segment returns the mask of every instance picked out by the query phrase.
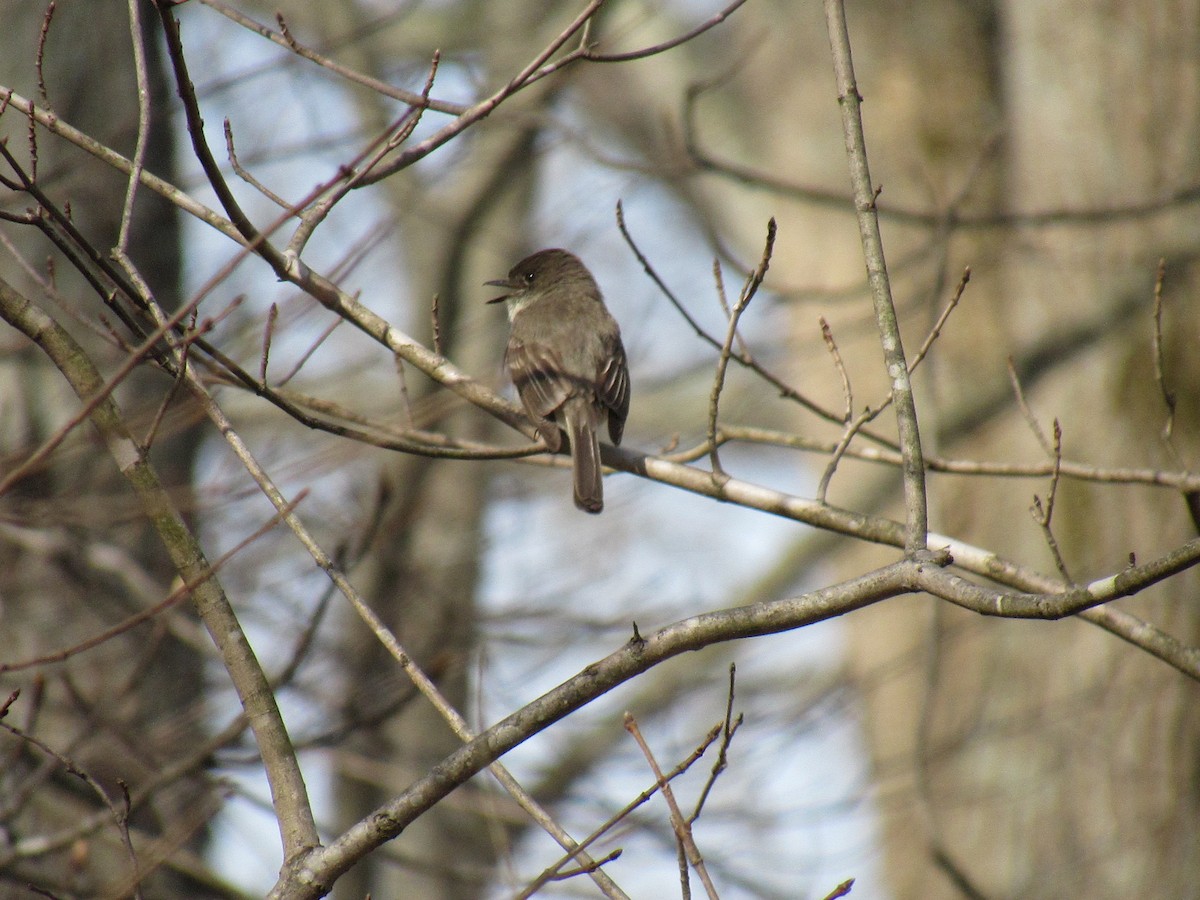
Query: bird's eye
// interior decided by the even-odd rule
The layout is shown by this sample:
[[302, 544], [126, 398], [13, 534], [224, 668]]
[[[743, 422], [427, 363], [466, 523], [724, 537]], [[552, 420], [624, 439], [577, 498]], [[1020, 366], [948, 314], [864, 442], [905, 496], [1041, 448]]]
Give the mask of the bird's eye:
[[528, 283], [532, 283], [535, 279], [535, 273], [531, 271], [524, 272], [524, 280]]

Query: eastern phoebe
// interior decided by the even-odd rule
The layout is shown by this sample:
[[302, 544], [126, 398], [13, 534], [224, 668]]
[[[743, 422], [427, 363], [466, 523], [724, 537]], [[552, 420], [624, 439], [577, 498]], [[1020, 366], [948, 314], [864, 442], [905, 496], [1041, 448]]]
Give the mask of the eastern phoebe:
[[507, 278], [485, 282], [511, 291], [488, 302], [506, 301], [511, 330], [504, 360], [523, 405], [552, 453], [561, 449], [560, 425], [566, 432], [573, 462], [575, 505], [586, 512], [599, 513], [603, 505], [598, 429], [606, 418], [612, 443], [619, 445], [629, 407], [630, 393], [627, 363], [618, 325], [605, 306], [599, 289], [590, 272], [576, 256], [562, 249], [544, 249], [515, 264]]

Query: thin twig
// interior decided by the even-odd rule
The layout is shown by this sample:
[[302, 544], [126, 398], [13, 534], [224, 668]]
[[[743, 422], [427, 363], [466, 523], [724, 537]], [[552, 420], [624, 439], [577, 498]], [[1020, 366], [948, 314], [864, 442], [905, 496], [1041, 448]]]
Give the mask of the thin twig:
[[855, 878], [850, 878], [836, 886], [823, 900], [838, 900], [849, 895], [855, 882]]
[[922, 362], [941, 333], [949, 317], [960, 302], [971, 275], [971, 267], [966, 267], [954, 292], [920, 347], [908, 364], [908, 370], [911, 375]]
[[853, 394], [849, 376], [845, 366], [830, 326], [824, 316], [819, 316], [818, 320], [824, 342], [841, 381], [845, 404], [843, 421], [848, 423], [852, 417], [853, 401]]
[[144, 438], [139, 444], [146, 452], [152, 448], [159, 429], [164, 421], [168, 411], [177, 396], [182, 383], [183, 368], [189, 364], [189, 359], [192, 343], [187, 341], [182, 345], [180, 354], [181, 368], [172, 377], [171, 384], [159, 405]]
[[[1178, 470], [1100, 467], [1063, 459], [1059, 468], [1062, 477], [1080, 481], [1108, 484], [1127, 484], [1171, 488], [1183, 491], [1200, 491], [1200, 473]], [[1055, 469], [1052, 461], [1027, 464], [956, 459], [934, 456], [925, 458], [928, 471], [958, 475], [1015, 478], [1037, 478], [1050, 476]], [[819, 440], [796, 434], [750, 426], [724, 424], [717, 437], [722, 444], [732, 440], [790, 448], [821, 454], [834, 453], [839, 442]], [[850, 447], [844, 455], [874, 463], [899, 466], [901, 455], [895, 450], [872, 447]], [[698, 446], [673, 455], [672, 461], [686, 462], [703, 457], [709, 452], [706, 440]]]
[[714, 257], [712, 265], [712, 269], [717, 295], [718, 302], [727, 322], [731, 318], [732, 313], [727, 300], [721, 267], [719, 259]]
[[[133, 897], [139, 900], [142, 896], [140, 889], [139, 864], [129, 834], [127, 809], [123, 812], [117, 806], [98, 782], [86, 771], [66, 756], [35, 736], [0, 719], [0, 728], [17, 738], [33, 746], [54, 759], [69, 773], [82, 780], [101, 801], [108, 810], [116, 826], [121, 843], [130, 861], [133, 877], [130, 882]], [[128, 797], [127, 789], [122, 782], [121, 786], [128, 805]]]
[[[826, 499], [828, 489], [842, 459], [848, 451], [853, 440], [865, 427], [891, 406], [896, 396], [893, 390], [877, 405], [867, 407], [850, 422], [850, 404], [849, 382], [831, 334], [826, 334], [827, 326], [822, 317], [821, 321], [823, 333], [843, 379], [843, 386], [847, 401], [846, 427], [832, 453], [818, 485], [816, 496], [822, 503]], [[908, 364], [908, 373], [912, 374], [934, 345], [950, 315], [959, 303], [969, 279], [971, 270], [967, 267], [954, 293], [947, 303], [916, 354]], [[904, 464], [904, 454], [896, 454], [902, 468]], [[923, 463], [930, 469], [930, 461], [926, 458]]]
[[680, 848], [681, 864], [681, 884], [685, 898], [690, 896], [689, 880], [687, 876], [688, 865], [697, 872], [710, 900], [718, 900], [718, 894], [706, 868], [703, 858], [695, 842], [690, 823], [682, 814], [671, 788], [632, 714], [626, 712], [623, 717], [624, 726], [638, 744], [662, 790], [662, 795], [668, 806], [672, 825]]
[[[865, 425], [874, 420], [883, 410], [879, 407], [868, 407], [852, 420], [848, 421], [834, 449], [819, 481], [816, 493], [816, 499], [822, 503], [826, 502], [829, 487], [842, 459], [849, 449], [852, 441]], [[899, 465], [903, 468], [904, 459], [902, 454], [898, 454]]]
[[240, 11], [218, 0], [199, 0], [205, 5], [220, 13], [244, 28], [349, 81], [366, 87], [376, 93], [409, 105], [425, 105], [428, 109], [452, 115], [461, 115], [468, 107], [462, 104], [432, 99], [423, 99], [420, 94], [395, 87], [387, 83], [349, 68], [311, 49], [295, 39], [290, 33], [276, 32], [252, 19]]
[[337, 317], [313, 340], [313, 342], [299, 358], [296, 363], [277, 383], [276, 387], [283, 387], [295, 377], [316, 351], [332, 334], [340, 326], [347, 320]]
[[728, 767], [728, 753], [734, 735], [745, 719], [740, 713], [735, 719], [732, 712], [735, 694], [735, 685], [736, 665], [731, 662], [729, 672], [729, 683], [725, 715], [721, 728], [721, 738], [716, 759], [705, 783], [701, 790], [694, 809], [688, 819], [689, 825], [697, 821], [718, 778]]
[[[1162, 431], [1162, 439], [1173, 461], [1178, 465], [1184, 465], [1180, 453], [1173, 439], [1176, 413], [1176, 394], [1169, 386], [1166, 369], [1163, 335], [1163, 319], [1164, 311], [1163, 294], [1166, 272], [1166, 258], [1160, 258], [1155, 277], [1153, 313], [1154, 324], [1152, 352], [1155, 376], [1166, 411], [1166, 417]], [[1183, 490], [1183, 497], [1194, 527], [1200, 532], [1200, 489]]]
[[1062, 430], [1059, 422], [1056, 418], [1053, 423], [1053, 468], [1050, 480], [1050, 487], [1047, 499], [1044, 504], [1038, 495], [1034, 496], [1030, 512], [1041, 531], [1054, 560], [1057, 569], [1065, 584], [1070, 585], [1074, 583], [1070, 576], [1058, 543], [1053, 532], [1052, 521], [1061, 470], [1062, 443]]
[[[27, 139], [30, 161], [30, 180], [35, 183], [38, 179], [38, 173], [39, 157], [36, 125], [38, 124], [33, 105], [30, 103], [27, 116]], [[47, 111], [43, 111], [44, 115], [53, 117], [54, 113]], [[12, 96], [10, 91], [5, 103], [11, 102]], [[52, 262], [48, 261], [48, 266], [53, 266]]]
[[768, 223], [766, 240], [759, 264], [749, 276], [729, 315], [727, 330], [718, 358], [709, 400], [708, 430], [713, 477], [718, 480], [727, 477], [720, 464], [716, 439], [720, 396], [724, 386], [727, 369], [740, 319], [764, 279], [769, 265], [776, 233], [776, 222], [772, 217]]
[[[616, 216], [618, 228], [623, 238], [647, 275], [671, 305], [699, 338], [719, 352], [723, 345], [722, 341], [707, 332], [691, 314], [658, 273], [632, 237], [625, 220], [622, 202], [618, 201], [616, 208]], [[797, 403], [827, 421], [841, 424], [842, 420], [839, 415], [826, 409], [768, 370], [748, 353], [743, 351], [731, 354], [731, 360], [752, 371], [778, 391], [780, 396]]]
[[[420, 121], [425, 108], [424, 103], [411, 106], [364, 150], [354, 162], [341, 168], [345, 176], [334, 182], [325, 194], [305, 209], [300, 222], [288, 244], [286, 253], [298, 258], [317, 227], [325, 220], [339, 202], [353, 190], [368, 183], [366, 179], [375, 168], [413, 133]], [[440, 61], [440, 52], [434, 51], [426, 81], [422, 93], [422, 98], [427, 99], [433, 87]]]
[[433, 348], [434, 352], [439, 355], [444, 355], [441, 330], [440, 313], [439, 305], [440, 301], [440, 295], [436, 292], [432, 295], [431, 304], [431, 329]]
[[270, 352], [275, 328], [279, 313], [278, 303], [272, 302], [269, 307], [262, 337], [259, 371], [259, 380], [264, 386], [267, 382], [267, 374]]
[[[579, 842], [578, 849], [586, 849], [631, 815], [635, 810], [655, 796], [662, 786], [657, 782], [645, 790]], [[513, 900], [526, 900], [547, 883], [558, 878], [559, 871], [579, 854], [575, 851], [559, 858], [514, 896]], [[666, 775], [665, 780], [668, 784], [690, 769], [706, 752], [708, 748], [721, 734], [722, 728], [720, 723], [711, 729], [693, 752]], [[617, 857], [621, 851], [616, 850], [605, 859]]]
[[1019, 407], [1027, 423], [1045, 454], [1052, 458], [1054, 454], [1054, 449], [1032, 411], [1026, 400], [1013, 359], [1010, 355], [1007, 360], [1007, 369], [1012, 387]]
[[1166, 271], [1166, 258], [1160, 258], [1158, 262], [1153, 293], [1153, 320], [1154, 324], [1152, 344], [1152, 351], [1155, 377], [1166, 411], [1166, 419], [1162, 432], [1162, 439], [1171, 446], [1176, 412], [1176, 395], [1169, 387], [1165, 369], [1163, 333], [1163, 293]]
[[669, 40], [637, 50], [620, 53], [603, 54], [587, 49], [581, 54], [582, 58], [592, 62], [623, 62], [641, 59], [662, 53], [689, 41], [722, 23], [731, 14], [747, 0], [734, 0], [730, 4], [697, 26], [685, 33]]
[[56, 10], [56, 0], [51, 0], [47, 7], [42, 19], [35, 56], [35, 67], [38, 95], [43, 105], [49, 110], [50, 106], [44, 71], [44, 52], [54, 14]]
[[487, 116], [511, 96], [538, 81], [584, 58], [584, 49], [577, 49], [551, 62], [552, 57], [575, 35], [584, 29], [606, 0], [589, 0], [584, 9], [521, 70], [506, 84], [488, 97], [473, 105], [452, 121], [424, 140], [400, 154], [386, 165], [379, 166], [375, 171], [361, 180], [362, 185], [372, 184], [408, 167], [432, 153]]
[[270, 200], [281, 208], [290, 210], [292, 205], [267, 187], [241, 165], [236, 152], [230, 119], [225, 117], [223, 124], [227, 155], [233, 169], [238, 176]]
[[134, 153], [131, 161], [132, 167], [128, 180], [121, 217], [119, 232], [114, 254], [121, 263], [128, 262], [127, 251], [132, 225], [135, 200], [145, 162], [150, 129], [152, 125], [152, 108], [145, 50], [144, 30], [141, 12], [142, 6], [140, 0], [129, 0], [129, 23], [132, 43], [138, 102], [138, 122]]
[[[179, 584], [170, 594], [158, 603], [131, 615], [122, 621], [95, 635], [66, 648], [33, 658], [10, 663], [0, 662], [0, 674], [64, 662], [80, 654], [100, 646], [139, 625], [155, 618], [178, 603], [189, 598], [200, 584], [215, 576], [224, 566], [243, 550], [267, 534], [281, 522], [283, 513], [276, 512], [269, 519], [210, 564], [201, 579]], [[304, 489], [292, 500], [288, 510], [296, 508], [308, 495], [309, 491]]]

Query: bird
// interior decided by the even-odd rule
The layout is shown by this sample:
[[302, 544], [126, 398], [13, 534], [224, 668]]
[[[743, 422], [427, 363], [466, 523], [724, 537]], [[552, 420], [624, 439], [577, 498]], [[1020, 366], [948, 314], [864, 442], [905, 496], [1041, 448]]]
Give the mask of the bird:
[[565, 249], [551, 248], [531, 254], [512, 267], [506, 278], [487, 281], [487, 285], [504, 288], [508, 292], [487, 302], [505, 302], [511, 329], [503, 360], [523, 406], [551, 453], [562, 449], [562, 429], [565, 433], [573, 463], [574, 504], [581, 510], [598, 515], [603, 509], [602, 471], [597, 431], [606, 422], [611, 443], [620, 445], [630, 403], [630, 384], [627, 359], [618, 324], [606, 307], [595, 278], [579, 258]]

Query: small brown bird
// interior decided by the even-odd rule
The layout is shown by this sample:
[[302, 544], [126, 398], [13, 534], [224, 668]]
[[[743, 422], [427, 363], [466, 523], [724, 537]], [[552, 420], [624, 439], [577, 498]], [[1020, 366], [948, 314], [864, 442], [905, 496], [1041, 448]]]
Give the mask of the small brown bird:
[[612, 444], [619, 444], [629, 407], [630, 391], [627, 363], [618, 325], [605, 306], [600, 291], [590, 272], [576, 256], [562, 249], [543, 249], [513, 266], [507, 278], [485, 282], [511, 291], [488, 302], [506, 301], [511, 330], [504, 360], [522, 403], [549, 449], [556, 453], [561, 447], [560, 425], [566, 432], [573, 462], [575, 505], [586, 512], [598, 513], [603, 509], [602, 474], [597, 431], [606, 418]]

